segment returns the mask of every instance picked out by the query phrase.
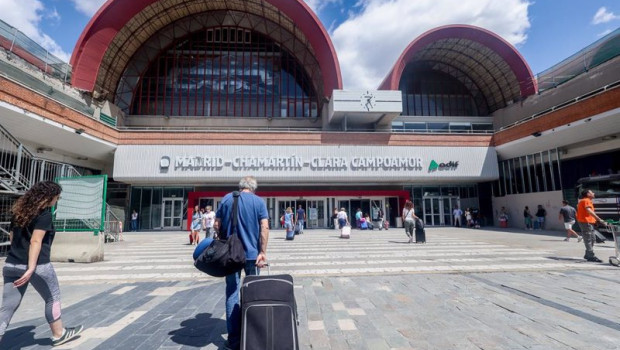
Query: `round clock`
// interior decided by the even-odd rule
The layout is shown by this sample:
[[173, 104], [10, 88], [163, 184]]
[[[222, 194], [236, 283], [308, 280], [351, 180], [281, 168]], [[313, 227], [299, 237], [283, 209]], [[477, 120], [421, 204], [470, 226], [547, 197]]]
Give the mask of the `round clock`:
[[371, 92], [367, 91], [361, 95], [360, 100], [361, 106], [367, 110], [367, 111], [371, 111], [376, 105], [376, 100], [374, 94]]

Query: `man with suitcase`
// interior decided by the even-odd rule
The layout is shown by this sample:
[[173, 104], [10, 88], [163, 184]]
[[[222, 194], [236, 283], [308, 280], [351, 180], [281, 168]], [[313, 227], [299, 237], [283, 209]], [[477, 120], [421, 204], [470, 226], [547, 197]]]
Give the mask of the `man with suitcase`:
[[[246, 265], [244, 269], [246, 276], [259, 274], [259, 269], [265, 265], [267, 260], [266, 253], [269, 234], [268, 212], [264, 200], [254, 194], [257, 187], [257, 180], [250, 175], [241, 179], [239, 183], [238, 216], [237, 235], [243, 243], [246, 255]], [[228, 338], [227, 347], [231, 349], [239, 349], [240, 345], [241, 321], [240, 300], [239, 296], [241, 272], [226, 276], [226, 311]], [[233, 196], [230, 192], [222, 200], [217, 212], [214, 227], [216, 231], [220, 232], [220, 237], [227, 237], [231, 234], [232, 228], [231, 222], [232, 218]]]

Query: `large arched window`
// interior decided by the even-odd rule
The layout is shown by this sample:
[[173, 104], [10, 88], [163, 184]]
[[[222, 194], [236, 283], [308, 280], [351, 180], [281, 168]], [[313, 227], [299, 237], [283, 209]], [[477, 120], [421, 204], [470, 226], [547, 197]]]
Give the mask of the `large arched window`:
[[231, 26], [221, 26], [208, 28], [188, 35], [161, 52], [141, 77], [133, 95], [129, 113], [135, 115], [251, 117], [277, 118], [292, 117], [318, 117], [318, 97], [307, 74], [296, 58], [288, 52], [277, 42], [264, 35], [244, 28]]
[[403, 73], [400, 86], [403, 96], [403, 115], [416, 116], [485, 116], [489, 114], [485, 99], [479, 89], [463, 72], [458, 71], [452, 67], [435, 62], [415, 62], [408, 65]]

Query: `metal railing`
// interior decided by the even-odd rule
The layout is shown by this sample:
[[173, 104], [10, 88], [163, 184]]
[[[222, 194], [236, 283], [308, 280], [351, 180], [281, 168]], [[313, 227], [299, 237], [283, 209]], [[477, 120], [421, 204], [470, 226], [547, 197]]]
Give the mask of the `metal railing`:
[[70, 82], [72, 69], [71, 66], [45, 49], [16, 28], [11, 26], [0, 19], [0, 47], [4, 48], [8, 52], [17, 56], [46, 74], [61, 80], [65, 83]]
[[123, 225], [122, 221], [113, 211], [111, 207], [108, 204], [106, 207], [106, 215], [104, 225], [105, 243], [123, 241], [122, 231], [123, 233]]
[[10, 245], [10, 235], [9, 230], [10, 222], [0, 222], [0, 257], [5, 256], [8, 252]]
[[18, 140], [8, 132], [5, 128], [0, 125], [0, 193], [19, 195], [23, 193], [35, 183], [41, 181], [52, 181], [57, 177], [80, 176], [82, 175], [71, 165], [39, 158], [34, 155]]

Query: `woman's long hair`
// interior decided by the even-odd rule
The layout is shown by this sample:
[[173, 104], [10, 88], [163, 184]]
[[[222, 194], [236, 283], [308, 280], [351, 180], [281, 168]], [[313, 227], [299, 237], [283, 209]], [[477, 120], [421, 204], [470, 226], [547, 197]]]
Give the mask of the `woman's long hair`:
[[37, 183], [21, 197], [16, 201], [11, 210], [14, 225], [18, 227], [25, 227], [38, 215], [46, 208], [50, 205], [51, 201], [62, 192], [61, 186], [54, 182], [48, 181], [43, 181]]

